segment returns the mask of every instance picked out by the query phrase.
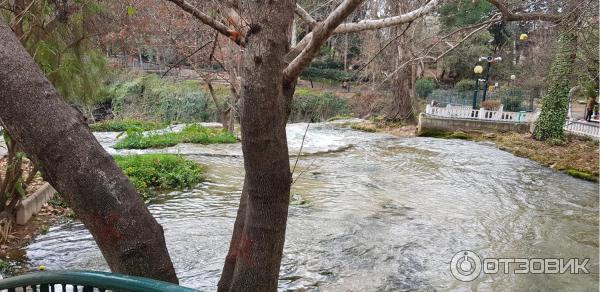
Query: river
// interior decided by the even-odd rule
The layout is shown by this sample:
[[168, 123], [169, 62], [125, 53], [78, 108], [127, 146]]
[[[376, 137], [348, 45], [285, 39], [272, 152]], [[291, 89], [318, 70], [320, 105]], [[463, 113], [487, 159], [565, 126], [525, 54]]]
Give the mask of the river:
[[[281, 290], [362, 291], [434, 290], [450, 291], [483, 290], [598, 290], [598, 184], [576, 179], [498, 149], [493, 144], [428, 138], [399, 138], [385, 134], [360, 132], [325, 123], [310, 125], [301, 157], [293, 177], [301, 176], [294, 182], [279, 286]], [[226, 253], [240, 196], [243, 179], [242, 153], [239, 144], [205, 146], [186, 144], [160, 150], [112, 150], [117, 133], [96, 133], [97, 138], [109, 152], [121, 154], [159, 152], [179, 153], [206, 166], [206, 181], [191, 190], [167, 194], [162, 202], [149, 205], [150, 210], [164, 228], [168, 247], [182, 285], [208, 291], [215, 290]], [[26, 257], [32, 266], [45, 265], [47, 269], [80, 269], [107, 270], [106, 264], [88, 231], [77, 221], [67, 221], [51, 227], [47, 234], [38, 236], [26, 249]], [[591, 273], [572, 275], [509, 274], [481, 275], [472, 282], [460, 282], [453, 277], [449, 269], [452, 256], [460, 250], [470, 250], [482, 257], [569, 258], [589, 258], [588, 268]], [[288, 124], [288, 137], [292, 166], [300, 146], [306, 124]]]

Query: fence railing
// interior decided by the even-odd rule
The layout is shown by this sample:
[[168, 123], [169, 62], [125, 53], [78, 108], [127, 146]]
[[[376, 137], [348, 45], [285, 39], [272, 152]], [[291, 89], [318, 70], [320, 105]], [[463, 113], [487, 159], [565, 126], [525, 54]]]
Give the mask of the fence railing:
[[587, 122], [581, 121], [569, 121], [567, 120], [565, 124], [564, 130], [572, 134], [584, 136], [596, 139], [597, 141], [600, 137], [600, 124], [596, 123]]
[[426, 114], [443, 117], [469, 119], [485, 120], [524, 123], [529, 123], [533, 122], [537, 119], [538, 113], [536, 112], [517, 112], [503, 111], [501, 106], [499, 110], [472, 109], [470, 106], [458, 106], [448, 105], [445, 107], [437, 107], [428, 104], [426, 107]]
[[0, 291], [14, 292], [21, 291], [25, 292], [32, 291], [50, 292], [59, 291], [63, 292], [68, 291], [97, 291], [101, 292], [108, 291], [133, 291], [156, 292], [172, 291], [173, 292], [191, 292], [196, 290], [161, 281], [146, 278], [109, 273], [89, 271], [58, 271], [54, 272], [39, 272], [18, 276], [8, 278], [0, 280]]

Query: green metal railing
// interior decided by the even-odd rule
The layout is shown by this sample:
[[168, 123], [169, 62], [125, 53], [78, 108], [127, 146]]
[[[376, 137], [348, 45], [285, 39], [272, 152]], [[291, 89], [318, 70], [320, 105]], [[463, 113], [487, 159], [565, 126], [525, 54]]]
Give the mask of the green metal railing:
[[140, 277], [130, 276], [119, 274], [101, 272], [85, 271], [65, 271], [59, 272], [49, 271], [47, 272], [37, 272], [24, 275], [7, 278], [0, 281], [0, 290], [12, 292], [21, 291], [38, 291], [42, 292], [73, 291], [108, 291], [130, 291], [161, 292], [166, 291], [181, 292], [198, 291], [193, 289], [176, 285], [171, 283]]

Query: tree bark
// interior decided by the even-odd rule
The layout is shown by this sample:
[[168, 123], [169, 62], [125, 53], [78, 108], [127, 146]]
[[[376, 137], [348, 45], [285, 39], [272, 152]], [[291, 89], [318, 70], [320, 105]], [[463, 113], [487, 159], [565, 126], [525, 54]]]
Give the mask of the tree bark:
[[0, 19], [0, 117], [13, 138], [40, 169], [46, 179], [60, 192], [92, 234], [111, 270], [115, 272], [152, 278], [177, 283], [178, 281], [166, 247], [162, 228], [152, 216], [127, 178], [116, 165], [111, 157], [96, 140], [87, 126], [81, 113], [65, 103], [20, 43], [8, 26]]
[[219, 285], [219, 291], [276, 291], [285, 236], [291, 179], [289, 158], [285, 128], [289, 103], [288, 90], [284, 89], [282, 72], [285, 67], [284, 57], [289, 49], [289, 33], [292, 25], [295, 2], [291, 0], [273, 2], [251, 1], [249, 9], [253, 13], [254, 33], [248, 38], [243, 55], [243, 62], [240, 115], [245, 174], [243, 193], [229, 250]]

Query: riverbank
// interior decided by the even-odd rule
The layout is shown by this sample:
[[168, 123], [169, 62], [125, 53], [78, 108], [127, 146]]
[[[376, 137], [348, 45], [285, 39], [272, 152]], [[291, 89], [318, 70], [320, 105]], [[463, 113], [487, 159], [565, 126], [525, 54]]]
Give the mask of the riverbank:
[[[24, 225], [14, 224], [5, 241], [0, 242], [0, 272], [4, 272], [8, 269], [12, 269], [11, 261], [23, 258], [24, 254], [23, 248], [29, 244], [35, 236], [46, 233], [51, 225], [59, 218], [71, 216], [72, 212], [68, 208], [61, 206], [58, 199], [52, 199], [50, 203], [44, 207]], [[25, 191], [28, 196], [34, 193], [46, 183], [38, 173], [27, 187]], [[6, 160], [0, 161], [0, 174], [4, 175], [6, 168]], [[28, 176], [28, 168], [24, 166], [24, 177]]]
[[[427, 131], [418, 135], [420, 136], [451, 139], [459, 139], [475, 141], [487, 141], [494, 142], [499, 149], [512, 153], [516, 156], [526, 158], [537, 162], [542, 165], [581, 179], [597, 182], [599, 181], [599, 172], [598, 163], [600, 155], [598, 142], [592, 140], [569, 135], [566, 141], [558, 143], [550, 143], [533, 139], [530, 134], [508, 133], [467, 133], [460, 131], [455, 132], [437, 131]], [[413, 125], [392, 124], [381, 122], [366, 121], [349, 125], [353, 129], [370, 132], [382, 132], [402, 137], [412, 137], [417, 136], [417, 127]]]

